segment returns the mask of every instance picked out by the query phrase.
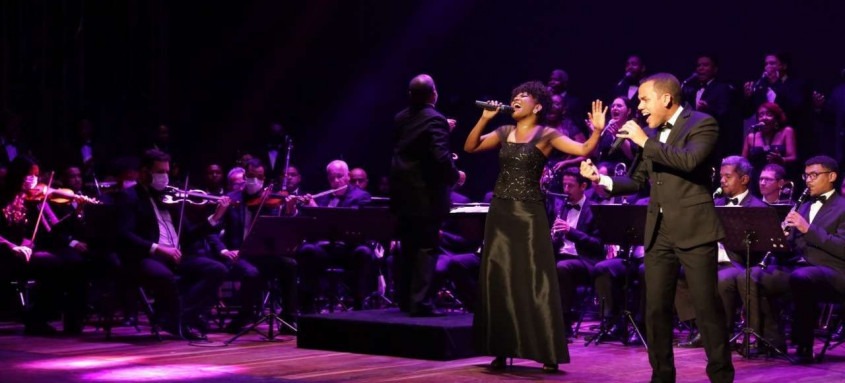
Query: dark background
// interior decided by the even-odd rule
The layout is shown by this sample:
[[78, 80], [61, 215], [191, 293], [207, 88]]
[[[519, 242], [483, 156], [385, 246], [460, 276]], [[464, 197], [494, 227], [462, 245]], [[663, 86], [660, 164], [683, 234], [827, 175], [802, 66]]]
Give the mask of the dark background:
[[[44, 162], [62, 164], [55, 154], [72, 135], [77, 118], [90, 117], [101, 139], [111, 142], [112, 155], [131, 154], [148, 144], [153, 128], [161, 122], [171, 126], [192, 171], [213, 160], [230, 166], [237, 153], [257, 146], [271, 121], [279, 120], [295, 140], [293, 162], [301, 167], [308, 190], [325, 189], [323, 168], [331, 159], [340, 158], [369, 170], [371, 190], [389, 165], [392, 116], [403, 107], [407, 81], [422, 71], [434, 76], [441, 96], [438, 108], [460, 122], [451, 141], [469, 175], [467, 192], [478, 200], [493, 185], [497, 168], [495, 153], [467, 156], [459, 148], [480, 112], [472, 106], [475, 99], [507, 100], [513, 86], [530, 79], [547, 80], [550, 70], [559, 67], [569, 71], [571, 91], [585, 100], [603, 95], [623, 76], [625, 58], [632, 53], [642, 54], [649, 72], [669, 71], [684, 79], [694, 68], [695, 54], [711, 51], [721, 57], [721, 78], [738, 83], [760, 76], [765, 51], [789, 51], [793, 57], [792, 73], [810, 80], [818, 91], [827, 92], [839, 81], [845, 58], [842, 42], [845, 35], [845, 2], [834, 0], [771, 1], [760, 0], [666, 1], [373, 1], [165, 1], [1, 0], [0, 29], [2, 36], [0, 98], [3, 108], [23, 115], [26, 138]], [[800, 131], [797, 139], [813, 139]]]

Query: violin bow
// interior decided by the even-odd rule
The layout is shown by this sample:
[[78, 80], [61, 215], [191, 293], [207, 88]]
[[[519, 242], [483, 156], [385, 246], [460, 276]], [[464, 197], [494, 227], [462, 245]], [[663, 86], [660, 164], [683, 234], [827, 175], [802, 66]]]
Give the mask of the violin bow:
[[48, 183], [44, 192], [44, 200], [41, 205], [39, 209], [39, 213], [32, 233], [31, 242], [34, 246], [36, 236], [40, 226], [45, 209], [48, 200], [47, 195], [51, 187], [54, 177], [55, 172], [51, 170]]
[[[176, 233], [175, 245], [177, 249], [181, 249], [181, 241], [180, 243], [181, 233], [185, 216], [184, 214], [187, 201], [187, 194], [186, 197], [182, 200], [180, 204], [179, 221], [178, 227]], [[188, 191], [189, 176], [186, 174], [184, 186], [183, 190]]]

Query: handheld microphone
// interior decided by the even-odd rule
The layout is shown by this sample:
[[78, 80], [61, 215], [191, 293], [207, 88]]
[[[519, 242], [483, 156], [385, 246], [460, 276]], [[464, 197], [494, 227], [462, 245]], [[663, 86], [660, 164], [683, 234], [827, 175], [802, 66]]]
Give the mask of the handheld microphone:
[[[617, 136], [615, 140], [611, 145], [610, 149], [609, 149], [607, 154], [610, 155], [614, 154], [619, 148], [621, 145], [627, 138], [619, 137]], [[641, 118], [634, 118], [629, 121], [633, 121], [639, 125], [643, 125]], [[619, 133], [618, 131], [617, 134]]]
[[681, 87], [682, 88], [686, 86], [686, 84], [695, 79], [699, 76], [698, 75], [695, 71], [691, 75], [682, 82]]
[[490, 102], [481, 101], [475, 100], [475, 106], [487, 110], [496, 110], [497, 108], [502, 112], [508, 114], [514, 114], [514, 108], [509, 105], [504, 104], [498, 105], [498, 106]]
[[764, 71], [760, 78], [754, 83], [753, 88], [755, 90], [761, 89], [763, 86], [763, 82], [767, 80], [767, 73]]
[[623, 78], [618, 82], [617, 86], [621, 86], [631, 78], [632, 74], [631, 72], [626, 72]]

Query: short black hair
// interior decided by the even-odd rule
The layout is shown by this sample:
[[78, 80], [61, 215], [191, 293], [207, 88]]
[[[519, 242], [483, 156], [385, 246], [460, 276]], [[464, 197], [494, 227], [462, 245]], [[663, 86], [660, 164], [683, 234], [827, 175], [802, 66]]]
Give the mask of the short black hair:
[[651, 81], [657, 94], [668, 93], [672, 96], [673, 102], [679, 105], [683, 103], [681, 88], [678, 79], [674, 75], [667, 73], [656, 73], [644, 79], [641, 84]]
[[820, 155], [809, 158], [805, 163], [805, 167], [816, 165], [820, 165], [827, 170], [832, 172], [839, 173], [839, 168], [838, 164], [836, 160], [828, 156]]
[[155, 162], [170, 162], [171, 158], [169, 154], [157, 149], [150, 149], [145, 151], [141, 162], [141, 166], [148, 169], [152, 167]]
[[707, 58], [711, 60], [713, 62], [714, 66], [718, 68], [720, 65], [720, 61], [718, 56], [713, 53], [709, 52], [705, 52], [700, 54], [699, 54], [696, 59], [697, 60], [701, 58]]
[[524, 92], [533, 97], [542, 107], [542, 108], [537, 114], [538, 123], [545, 123], [545, 117], [547, 112], [551, 107], [551, 94], [545, 85], [539, 81], [529, 81], [524, 83], [523, 83], [513, 89], [511, 96], [511, 100], [519, 94]]
[[776, 180], [781, 180], [785, 178], [786, 176], [786, 172], [784, 168], [780, 165], [772, 163], [765, 165], [761, 171], [761, 173], [764, 171], [770, 171], [774, 173]]
[[575, 178], [579, 185], [582, 184], [589, 184], [589, 180], [580, 173], [580, 169], [576, 167], [569, 167], [564, 170], [561, 179], [566, 176], [570, 176]]

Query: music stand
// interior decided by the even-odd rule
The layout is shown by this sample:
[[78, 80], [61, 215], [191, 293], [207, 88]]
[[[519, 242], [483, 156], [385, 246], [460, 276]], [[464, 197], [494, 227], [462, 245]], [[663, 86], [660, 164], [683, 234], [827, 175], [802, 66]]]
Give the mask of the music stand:
[[741, 332], [735, 335], [729, 342], [733, 342], [742, 334], [744, 343], [744, 359], [750, 359], [750, 336], [754, 335], [758, 342], [762, 342], [779, 355], [791, 361], [787, 354], [770, 343], [767, 339], [756, 332], [751, 326], [750, 300], [751, 266], [752, 268], [751, 253], [778, 252], [788, 251], [789, 247], [778, 217], [778, 211], [770, 207], [734, 207], [720, 206], [715, 208], [725, 230], [725, 237], [722, 243], [726, 249], [738, 253], [745, 252], [745, 308], [746, 324]]
[[[371, 246], [375, 247], [375, 244], [389, 244], [391, 240], [395, 239], [395, 232], [396, 218], [387, 207], [379, 206], [363, 206], [358, 208], [304, 206], [299, 209], [303, 216], [309, 216], [316, 219], [320, 231], [314, 233], [316, 238], [332, 242], [339, 241], [350, 243], [368, 243], [372, 241]], [[380, 299], [389, 305], [394, 303], [385, 296], [379, 288], [364, 300]]]
[[[618, 244], [622, 248], [628, 248], [627, 257], [622, 259], [626, 269], [624, 274], [622, 308], [622, 315], [633, 328], [637, 336], [647, 350], [648, 345], [636, 323], [631, 312], [628, 308], [629, 272], [628, 268], [631, 264], [630, 260], [634, 247], [643, 244], [644, 228], [646, 219], [647, 205], [589, 205], [599, 231], [599, 235], [604, 243]], [[601, 338], [608, 335], [609, 329], [602, 325], [599, 333], [584, 345], [587, 346], [591, 342], [598, 344]], [[625, 333], [627, 334], [627, 325]]]
[[[276, 256], [294, 251], [303, 241], [306, 237], [315, 231], [317, 227], [316, 219], [312, 217], [293, 217], [259, 216], [256, 222], [242, 244], [239, 252], [262, 256]], [[299, 331], [296, 327], [280, 318], [273, 307], [277, 297], [274, 296], [275, 288], [270, 288], [268, 296], [263, 303], [261, 311], [267, 313], [222, 344], [229, 345], [244, 334], [254, 330], [263, 336], [269, 341], [274, 341], [277, 334], [274, 330], [278, 324], [286, 327], [295, 332]], [[267, 335], [262, 333], [256, 329], [262, 323], [268, 323], [268, 329]]]

